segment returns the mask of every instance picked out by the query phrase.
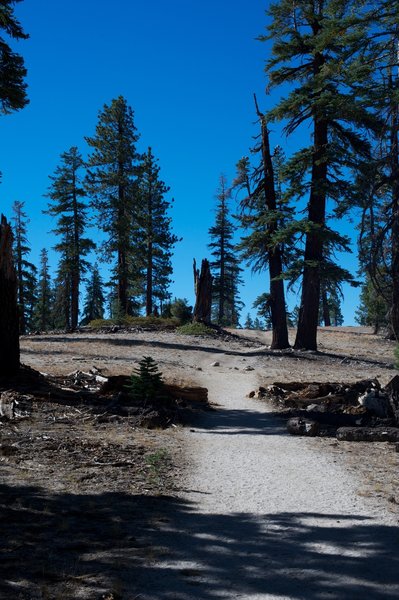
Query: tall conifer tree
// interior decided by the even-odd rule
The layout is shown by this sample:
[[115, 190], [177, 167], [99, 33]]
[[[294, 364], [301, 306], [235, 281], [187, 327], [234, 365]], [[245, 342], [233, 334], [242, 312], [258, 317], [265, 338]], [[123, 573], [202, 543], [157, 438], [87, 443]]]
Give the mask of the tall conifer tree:
[[140, 175], [138, 184], [140, 204], [138, 237], [142, 237], [143, 249], [142, 256], [143, 260], [145, 308], [146, 316], [153, 315], [155, 302], [159, 301], [161, 312], [163, 303], [169, 298], [168, 289], [171, 282], [170, 277], [172, 273], [171, 259], [173, 247], [180, 239], [171, 232], [171, 219], [168, 213], [171, 203], [166, 197], [169, 189], [159, 177], [160, 169], [150, 147], [148, 149], [141, 164]]
[[134, 122], [134, 115], [125, 98], [120, 96], [100, 110], [95, 136], [85, 139], [93, 151], [88, 160], [88, 172], [86, 180], [86, 189], [98, 214], [98, 224], [107, 237], [103, 245], [104, 257], [109, 262], [114, 263], [113, 273], [119, 312], [130, 315], [133, 311], [132, 289], [139, 276], [137, 271], [138, 267], [134, 250], [136, 241], [138, 192], [137, 187], [138, 163], [140, 157], [136, 149], [138, 136]]
[[58, 281], [63, 287], [63, 296], [67, 290], [70, 298], [67, 303], [70, 314], [68, 318], [63, 310], [66, 319], [65, 326], [74, 330], [78, 327], [79, 307], [79, 293], [82, 276], [87, 271], [88, 263], [84, 258], [95, 246], [93, 241], [84, 236], [88, 224], [87, 207], [84, 200], [86, 194], [81, 181], [81, 173], [84, 163], [81, 155], [76, 147], [72, 148], [61, 155], [61, 164], [56, 168], [54, 176], [49, 176], [52, 182], [48, 194], [51, 201], [46, 213], [57, 218], [57, 228], [53, 231], [60, 237], [60, 241], [56, 244], [55, 249], [62, 254], [59, 270]]
[[228, 202], [231, 198], [231, 192], [228, 188], [226, 177], [221, 175], [219, 181], [219, 185], [216, 196], [217, 202], [215, 224], [208, 230], [212, 241], [208, 244], [213, 258], [210, 264], [213, 277], [212, 286], [213, 321], [220, 325], [236, 326], [239, 321], [239, 312], [242, 305], [239, 299], [238, 287], [241, 282], [239, 261], [236, 256], [234, 237], [234, 225], [230, 218]]
[[35, 328], [41, 331], [47, 331], [52, 328], [53, 324], [52, 319], [52, 309], [53, 299], [51, 279], [49, 271], [48, 252], [44, 247], [40, 254], [40, 263], [38, 273], [38, 278], [36, 294], [36, 302], [33, 313], [33, 322]]
[[18, 286], [17, 290], [19, 314], [19, 326], [20, 334], [25, 334], [27, 331], [32, 329], [32, 317], [33, 307], [35, 303], [35, 292], [37, 268], [27, 258], [30, 252], [30, 247], [27, 236], [27, 225], [29, 221], [27, 215], [24, 211], [24, 203], [19, 201], [15, 201], [12, 208], [14, 213], [13, 219], [14, 241], [14, 255]]
[[323, 0], [319, 2], [308, 0], [293, 4], [291, 0], [282, 0], [269, 6], [270, 22], [268, 35], [260, 38], [262, 40], [273, 39], [272, 56], [266, 67], [271, 87], [290, 85], [290, 91], [268, 115], [268, 119], [287, 120], [286, 131], [289, 135], [304, 124], [312, 126], [312, 140], [308, 146], [299, 150], [291, 159], [288, 166], [292, 176], [292, 196], [298, 198], [308, 195], [307, 218], [296, 225], [306, 235], [303, 264], [302, 293], [297, 334], [295, 348], [316, 349], [321, 275], [325, 243], [341, 247], [342, 239], [326, 225], [326, 204], [328, 198], [338, 201], [350, 193], [350, 185], [343, 173], [344, 168], [353, 168], [361, 156], [367, 155], [369, 148], [362, 133], [369, 127], [374, 127], [376, 123], [364, 102], [360, 86], [365, 75], [360, 51], [363, 47], [366, 33], [362, 20], [357, 16], [358, 7], [354, 0]]
[[99, 271], [98, 264], [95, 263], [92, 270], [91, 275], [88, 282], [83, 310], [83, 317], [81, 323], [83, 325], [87, 325], [91, 321], [97, 319], [102, 319], [104, 315], [105, 298], [103, 289], [104, 287], [103, 281]]

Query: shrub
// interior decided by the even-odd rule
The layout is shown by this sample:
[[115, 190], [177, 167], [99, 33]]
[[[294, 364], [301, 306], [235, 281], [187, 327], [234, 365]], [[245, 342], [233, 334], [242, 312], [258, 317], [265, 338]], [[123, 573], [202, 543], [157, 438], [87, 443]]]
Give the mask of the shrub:
[[172, 302], [170, 306], [170, 310], [171, 316], [177, 319], [181, 325], [183, 325], [191, 321], [192, 317], [192, 306], [189, 305], [187, 299], [175, 298], [173, 302]]
[[209, 336], [213, 336], [217, 335], [217, 330], [202, 323], [196, 322], [192, 322], [177, 328], [175, 332], [185, 335], [196, 335]]
[[142, 360], [139, 363], [139, 367], [133, 371], [127, 388], [129, 394], [134, 401], [144, 401], [144, 403], [158, 401], [164, 399], [163, 393], [164, 385], [162, 378], [162, 373], [159, 372], [157, 363], [151, 356], [144, 356]]
[[175, 329], [179, 323], [177, 319], [171, 318], [164, 318], [151, 316], [147, 317], [135, 317], [127, 315], [126, 316], [117, 320], [113, 319], [100, 319], [94, 320], [89, 323], [89, 326], [95, 329], [99, 329], [116, 325], [127, 328], [132, 327], [139, 327], [153, 329]]

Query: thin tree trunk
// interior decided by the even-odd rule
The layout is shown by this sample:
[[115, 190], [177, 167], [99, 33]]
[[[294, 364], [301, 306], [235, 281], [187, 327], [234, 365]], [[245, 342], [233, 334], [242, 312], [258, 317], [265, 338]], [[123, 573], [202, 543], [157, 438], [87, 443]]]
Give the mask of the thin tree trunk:
[[[270, 282], [270, 298], [269, 302], [271, 314], [272, 328], [272, 349], [283, 349], [289, 347], [287, 319], [284, 287], [284, 283], [282, 277], [283, 272], [282, 261], [282, 253], [279, 245], [267, 248]], [[277, 202], [275, 189], [274, 172], [270, 149], [269, 134], [265, 117], [260, 111], [255, 97], [255, 103], [257, 114], [260, 120], [261, 126], [262, 150], [262, 159], [264, 175], [263, 180], [263, 190], [268, 211], [277, 211]], [[272, 235], [277, 231], [278, 225], [277, 220], [274, 220], [269, 223], [268, 228], [269, 234]]]
[[148, 217], [149, 221], [148, 226], [147, 257], [146, 291], [146, 315], [149, 316], [153, 314], [153, 220], [153, 194], [151, 182], [149, 181], [148, 201], [147, 205], [148, 211]]
[[[24, 287], [22, 267], [22, 257], [21, 244], [18, 238], [16, 251], [17, 265], [17, 298], [19, 317], [19, 333], [23, 336], [26, 332], [25, 312], [24, 295]], [[18, 229], [20, 226], [19, 222], [17, 225]]]
[[80, 272], [79, 263], [80, 257], [78, 217], [78, 212], [76, 192], [76, 183], [75, 170], [73, 173], [73, 211], [74, 215], [73, 248], [71, 281], [71, 307], [70, 326], [73, 331], [77, 329], [78, 325], [79, 311], [79, 298]]
[[146, 316], [149, 316], [153, 314], [153, 247], [152, 242], [149, 242], [147, 250], [148, 252], [147, 266], [146, 289]]
[[212, 289], [212, 279], [209, 262], [207, 259], [203, 259], [201, 265], [201, 272], [196, 267], [196, 262], [194, 258], [193, 264], [194, 278], [194, 283], [196, 299], [193, 315], [193, 322], [201, 322], [207, 324], [211, 324]]
[[12, 249], [12, 234], [10, 225], [2, 214], [0, 226], [0, 338], [0, 376], [6, 376], [14, 374], [19, 371], [20, 361], [19, 336], [19, 321], [17, 301], [17, 279], [14, 265]]
[[[391, 317], [391, 323], [394, 336], [399, 342], [399, 158], [398, 153], [399, 149], [398, 136], [399, 124], [398, 103], [395, 95], [391, 109], [391, 147], [390, 151], [392, 184], [392, 304], [390, 313]], [[398, 90], [399, 76], [394, 77], [391, 73], [391, 88]], [[397, 55], [397, 50], [398, 40], [393, 40], [394, 54]]]
[[322, 299], [323, 319], [324, 325], [325, 327], [329, 327], [331, 326], [331, 322], [330, 313], [328, 302], [327, 293], [324, 287], [323, 286], [321, 293]]

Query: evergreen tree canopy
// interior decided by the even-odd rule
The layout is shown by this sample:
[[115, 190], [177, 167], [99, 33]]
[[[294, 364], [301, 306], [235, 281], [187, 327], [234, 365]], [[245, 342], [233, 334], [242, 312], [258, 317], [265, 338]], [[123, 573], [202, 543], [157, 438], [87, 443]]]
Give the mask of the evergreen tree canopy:
[[35, 302], [35, 292], [37, 268], [27, 258], [30, 252], [30, 246], [27, 236], [27, 226], [29, 220], [24, 210], [24, 203], [19, 201], [15, 201], [12, 208], [14, 214], [13, 218], [14, 228], [14, 255], [17, 278], [18, 289], [17, 289], [19, 313], [19, 325], [20, 333], [23, 334], [32, 329], [33, 325], [32, 323], [33, 309]]
[[98, 268], [98, 264], [96, 262], [93, 267], [91, 275], [87, 287], [83, 311], [83, 317], [81, 323], [82, 325], [86, 325], [96, 319], [102, 319], [104, 316], [104, 312], [105, 298], [103, 290], [104, 285]]
[[210, 264], [213, 277], [212, 288], [213, 320], [220, 325], [236, 326], [239, 321], [239, 313], [243, 304], [239, 299], [238, 287], [241, 282], [239, 261], [236, 255], [234, 239], [235, 226], [229, 216], [229, 208], [228, 203], [231, 198], [231, 192], [228, 188], [225, 176], [221, 175], [219, 181], [219, 186], [216, 197], [217, 201], [215, 224], [208, 230], [212, 241], [208, 244], [213, 260]]
[[138, 136], [134, 122], [133, 112], [124, 97], [120, 96], [100, 111], [95, 136], [85, 139], [93, 151], [88, 160], [88, 171], [86, 181], [86, 189], [98, 214], [98, 224], [107, 237], [103, 245], [104, 258], [115, 265], [113, 270], [117, 301], [123, 314], [131, 314], [134, 309], [133, 289], [140, 275], [141, 264], [136, 264], [139, 251], [135, 244], [138, 227], [138, 215], [140, 207], [138, 196], [137, 177], [139, 173], [138, 163], [140, 156], [136, 149]]
[[[61, 155], [61, 165], [56, 168], [54, 176], [49, 176], [52, 182], [48, 194], [50, 201], [46, 213], [57, 218], [57, 227], [53, 231], [61, 238], [54, 248], [62, 254], [57, 281], [63, 288], [60, 292], [64, 297], [65, 310], [62, 311], [65, 317], [65, 326], [74, 330], [78, 326], [79, 304], [79, 292], [82, 275], [87, 271], [88, 263], [84, 258], [95, 246], [94, 242], [84, 236], [88, 224], [87, 207], [84, 201], [86, 194], [81, 182], [80, 173], [84, 165], [83, 159], [77, 148], [73, 147]], [[65, 295], [68, 289], [69, 299]]]
[[367, 137], [368, 133], [377, 129], [379, 122], [371, 110], [362, 89], [370, 79], [370, 69], [364, 59], [364, 50], [367, 28], [365, 20], [358, 16], [358, 4], [351, 0], [326, 0], [322, 2], [307, 0], [293, 5], [291, 0], [282, 0], [271, 5], [268, 12], [271, 19], [267, 35], [260, 40], [272, 40], [272, 55], [266, 66], [270, 87], [289, 85], [289, 91], [268, 114], [268, 120], [285, 120], [285, 129], [288, 135], [305, 125], [312, 127], [312, 138], [309, 144], [296, 152], [287, 163], [286, 171], [290, 179], [290, 196], [301, 200], [308, 194], [307, 216], [291, 226], [306, 237], [302, 269], [303, 275], [301, 305], [295, 346], [299, 348], [316, 349], [321, 273], [324, 258], [329, 255], [324, 252], [325, 243], [341, 242], [337, 233], [332, 236], [326, 221], [326, 205], [328, 198], [337, 202], [352, 195], [352, 186], [345, 169], [356, 168], [360, 158], [369, 156], [370, 146]]
[[[1, 34], [0, 39], [0, 112], [7, 115], [13, 111], [22, 109], [29, 101], [27, 97], [25, 79], [27, 72], [25, 67], [23, 58], [12, 50], [5, 37]], [[2, 0], [0, 7], [0, 28], [5, 34], [9, 38], [13, 40], [27, 39], [29, 37], [23, 30], [21, 25], [14, 15], [14, 6], [21, 0]]]
[[36, 294], [36, 302], [33, 313], [33, 322], [35, 329], [42, 331], [47, 331], [52, 328], [52, 309], [53, 299], [51, 281], [49, 271], [48, 252], [44, 247], [40, 254], [40, 262]]
[[171, 219], [168, 214], [172, 203], [166, 197], [169, 189], [159, 177], [160, 169], [150, 147], [141, 162], [138, 184], [138, 192], [140, 203], [140, 209], [138, 222], [139, 228], [137, 235], [142, 238], [142, 248], [141, 257], [143, 262], [145, 307], [147, 316], [153, 314], [156, 301], [160, 303], [161, 313], [164, 302], [170, 298], [168, 291], [171, 281], [172, 267], [171, 260], [173, 247], [180, 239], [171, 232]]

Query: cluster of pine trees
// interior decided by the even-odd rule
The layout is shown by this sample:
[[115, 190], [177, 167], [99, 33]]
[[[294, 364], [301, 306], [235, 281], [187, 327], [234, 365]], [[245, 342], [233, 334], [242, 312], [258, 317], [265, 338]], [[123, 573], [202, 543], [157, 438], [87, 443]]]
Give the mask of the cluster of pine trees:
[[[255, 110], [259, 125], [259, 135], [250, 156], [238, 160], [236, 177], [230, 187], [222, 175], [218, 187], [215, 225], [209, 230], [213, 281], [212, 320], [223, 325], [237, 325], [240, 311], [241, 258], [256, 271], [268, 271], [270, 289], [254, 301], [259, 314], [273, 330], [272, 348], [288, 347], [288, 323], [297, 322], [296, 348], [317, 349], [317, 324], [342, 324], [340, 305], [343, 281], [357, 286], [353, 276], [337, 262], [337, 252], [350, 252], [350, 239], [332, 227], [357, 211], [361, 213], [359, 253], [363, 283], [358, 321], [376, 326], [389, 325], [392, 335], [399, 340], [399, 5], [396, 0], [359, 4], [354, 0], [276, 0], [267, 9], [268, 26], [259, 40], [270, 44], [266, 63], [267, 91], [275, 90], [275, 106], [263, 113], [255, 96]], [[48, 191], [48, 214], [55, 218], [56, 249], [60, 257], [55, 282], [50, 282], [47, 252], [43, 249], [38, 272], [28, 260], [27, 219], [22, 202], [14, 205], [15, 262], [17, 270], [21, 331], [34, 327], [64, 326], [73, 329], [78, 325], [80, 284], [85, 277], [89, 282], [83, 313], [84, 322], [103, 315], [105, 299], [98, 267], [87, 262], [95, 243], [88, 237], [92, 215], [105, 240], [96, 252], [111, 265], [111, 280], [107, 282], [111, 315], [134, 315], [144, 308], [147, 315], [157, 314], [169, 297], [172, 249], [178, 240], [171, 229], [167, 186], [159, 179], [159, 168], [150, 148], [143, 156], [137, 149], [138, 136], [132, 110], [122, 96], [102, 108], [94, 136], [85, 138], [90, 151], [85, 161], [76, 146], [63, 154]], [[3, 113], [21, 109], [27, 104], [24, 61], [3, 40], [0, 49], [0, 104]], [[14, 0], [5, 0], [0, 8], [2, 29], [13, 39], [27, 38], [13, 14]], [[271, 127], [281, 122], [292, 150], [285, 157], [279, 144], [273, 144]], [[291, 316], [286, 307], [286, 280], [289, 286], [300, 285], [300, 304]], [[233, 191], [238, 198], [238, 221], [242, 232], [238, 247], [233, 241], [236, 224], [229, 207]]]
[[[259, 137], [251, 158], [245, 157], [238, 162], [234, 187], [242, 193], [240, 221], [247, 233], [241, 237], [240, 247], [244, 257], [256, 271], [268, 270], [271, 290], [261, 301], [263, 311], [267, 305], [273, 330], [273, 348], [288, 347], [287, 325], [292, 317], [297, 323], [296, 348], [317, 349], [317, 324], [342, 324], [340, 306], [342, 282], [358, 285], [352, 275], [338, 264], [337, 252], [350, 252], [350, 240], [332, 227], [333, 219], [339, 223], [360, 209], [362, 213], [359, 239], [361, 276], [365, 282], [361, 294], [362, 304], [358, 316], [360, 322], [373, 325], [388, 324], [395, 338], [399, 339], [399, 33], [398, 3], [379, 0], [370, 4], [346, 0], [301, 1], [279, 0], [269, 6], [267, 32], [258, 39], [271, 45], [270, 55], [266, 63], [268, 91], [274, 89], [279, 100], [268, 112], [262, 114], [255, 97], [255, 108], [259, 122]], [[280, 121], [293, 150], [289, 157], [284, 157], [278, 145], [271, 147], [271, 126]], [[284, 280], [291, 286], [300, 283], [301, 301], [295, 315], [287, 315]]]
[[[54, 232], [58, 240], [54, 248], [60, 256], [55, 279], [51, 281], [47, 249], [42, 250], [38, 269], [28, 261], [29, 247], [27, 236], [28, 219], [22, 202], [14, 202], [15, 262], [18, 274], [18, 299], [20, 314], [20, 331], [24, 333], [33, 329], [46, 330], [56, 328], [75, 330], [80, 323], [86, 323], [104, 316], [106, 299], [104, 286], [97, 263], [91, 265], [87, 258], [94, 249], [111, 267], [111, 280], [106, 282], [109, 311], [112, 317], [136, 315], [144, 308], [147, 316], [159, 313], [170, 296], [169, 289], [172, 271], [171, 260], [173, 246], [179, 240], [171, 231], [171, 220], [168, 214], [171, 203], [167, 198], [168, 188], [160, 178], [158, 165], [150, 147], [143, 156], [137, 149], [138, 136], [134, 122], [133, 112], [123, 97], [119, 97], [103, 107], [99, 115], [95, 135], [85, 139], [91, 151], [86, 162], [76, 146], [61, 155], [59, 166], [50, 177], [51, 183], [47, 193], [49, 201], [46, 213], [55, 218]], [[88, 235], [94, 221], [105, 237], [99, 248]], [[79, 303], [81, 284], [84, 279], [88, 280], [82, 320]]]

